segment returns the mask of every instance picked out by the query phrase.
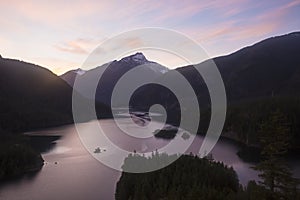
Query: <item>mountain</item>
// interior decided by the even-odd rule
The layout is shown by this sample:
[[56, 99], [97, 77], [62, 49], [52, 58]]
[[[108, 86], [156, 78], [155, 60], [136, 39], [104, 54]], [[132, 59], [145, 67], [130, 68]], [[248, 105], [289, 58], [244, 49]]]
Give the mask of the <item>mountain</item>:
[[[181, 67], [174, 70], [166, 70], [158, 64], [147, 60], [141, 53], [129, 56], [118, 61], [113, 61], [104, 65], [88, 71], [84, 75], [77, 76], [79, 81], [79, 92], [88, 98], [92, 98], [91, 94], [85, 93], [89, 88], [91, 80], [98, 82], [99, 76], [103, 73], [96, 90], [96, 99], [110, 106], [112, 92], [118, 80], [128, 71], [142, 64], [152, 64], [154, 67], [148, 67], [146, 72], [141, 71], [141, 77], [137, 76], [131, 78], [138, 79], [144, 78], [144, 74], [153, 74], [153, 79], [157, 82], [165, 82], [172, 79], [172, 86], [179, 89], [177, 95], [187, 101], [194, 97], [185, 95], [185, 88], [176, 78], [176, 73], [179, 72], [186, 78], [192, 87], [198, 100], [201, 112], [201, 121], [199, 125], [198, 133], [205, 132], [210, 119], [210, 99], [208, 89], [202, 77], [196, 69], [208, 67], [211, 62], [214, 62], [219, 70], [224, 82], [227, 96], [227, 117], [223, 135], [247, 144], [252, 144], [257, 145], [258, 137], [257, 132], [260, 122], [267, 119], [269, 114], [275, 110], [280, 109], [286, 117], [292, 128], [291, 132], [293, 140], [294, 146], [300, 149], [300, 79], [300, 31], [267, 39], [242, 49], [229, 55], [213, 58], [198, 64]], [[155, 84], [148, 84], [137, 89], [131, 97], [130, 102], [130, 107], [135, 109], [148, 111], [151, 105], [156, 104], [164, 105], [168, 114], [167, 122], [176, 125], [180, 122], [180, 109], [177, 97], [168, 88]], [[185, 112], [194, 112], [192, 110], [185, 108]], [[126, 93], [126, 85], [122, 88]]]
[[[103, 73], [98, 85], [96, 93], [96, 99], [108, 105], [110, 105], [112, 91], [118, 81], [125, 73], [139, 65], [147, 63], [152, 64], [154, 67], [148, 67], [146, 74], [152, 75], [157, 82], [165, 82], [168, 80], [172, 80], [173, 87], [179, 88], [179, 95], [187, 101], [194, 97], [186, 96], [184, 86], [178, 81], [176, 81], [176, 72], [181, 73], [188, 81], [197, 95], [201, 112], [201, 118], [204, 122], [200, 124], [199, 132], [204, 132], [210, 119], [210, 99], [207, 87], [202, 77], [196, 69], [207, 67], [212, 60], [217, 66], [223, 79], [226, 91], [228, 109], [225, 130], [229, 132], [246, 132], [241, 127], [244, 123], [252, 121], [253, 125], [252, 130], [257, 130], [257, 125], [269, 112], [277, 107], [281, 108], [286, 115], [293, 120], [300, 119], [300, 113], [292, 112], [298, 110], [297, 98], [300, 98], [300, 58], [298, 55], [300, 51], [300, 32], [295, 32], [285, 35], [274, 37], [267, 39], [228, 55], [214, 58], [195, 65], [181, 67], [174, 70], [164, 70], [165, 68], [156, 63], [149, 61], [140, 53], [126, 57], [118, 61], [113, 61], [104, 65], [88, 71], [85, 74], [77, 76], [79, 81], [78, 88], [80, 93], [89, 98], [93, 98], [92, 94], [88, 94], [91, 82], [98, 82], [99, 76]], [[156, 104], [162, 104], [166, 108], [168, 115], [167, 121], [175, 125], [179, 123], [180, 117], [180, 109], [178, 100], [171, 90], [165, 87], [155, 84], [149, 84], [141, 87], [135, 91], [130, 100], [130, 106], [135, 109], [148, 111], [151, 105]], [[298, 122], [293, 122], [294, 130], [300, 130], [300, 126]], [[253, 111], [256, 111], [255, 116], [255, 120], [249, 120], [249, 116], [253, 116]], [[245, 135], [238, 140], [248, 141]], [[193, 110], [186, 109], [186, 112], [193, 112]], [[123, 89], [126, 93], [126, 84]], [[145, 76], [142, 71], [141, 77]], [[135, 79], [141, 78], [136, 75]], [[252, 108], [252, 111], [247, 108]]]
[[[269, 98], [275, 96], [294, 96], [300, 94], [300, 58], [298, 55], [300, 51], [300, 31], [267, 39], [245, 48], [226, 56], [217, 57], [196, 65], [177, 68], [176, 71], [181, 73], [190, 83], [199, 99], [201, 105], [209, 107], [210, 101], [207, 87], [202, 78], [195, 68], [202, 68], [208, 63], [214, 61], [219, 69], [225, 85], [229, 105], [235, 104], [245, 100], [265, 98]], [[76, 75], [81, 82], [86, 82], [81, 85], [88, 85], [88, 80], [100, 79], [98, 75], [103, 73], [97, 89], [96, 98], [101, 101], [109, 105], [111, 93], [116, 83], [125, 73], [139, 65], [147, 63], [154, 64], [147, 68], [149, 73], [156, 73], [157, 81], [163, 81], [175, 77], [175, 71], [166, 68], [156, 63], [147, 60], [142, 53], [140, 53], [126, 57], [118, 61], [113, 61], [104, 65], [88, 71], [82, 75], [78, 75], [77, 71], [70, 71], [60, 77], [69, 82], [74, 82]], [[165, 88], [153, 84], [144, 86], [137, 90], [132, 101], [134, 107], [147, 108], [154, 103], [160, 103], [165, 104], [169, 107], [175, 107], [176, 101], [173, 94]], [[88, 94], [84, 94], [87, 87], [83, 87], [81, 93], [88, 97]], [[180, 87], [180, 83], [174, 82], [175, 86]], [[108, 67], [105, 71], [103, 71], [106, 66]]]
[[[9, 132], [21, 132], [34, 129], [43, 128], [65, 124], [73, 122], [72, 109], [72, 95], [73, 89], [64, 81], [49, 70], [39, 66], [21, 61], [17, 60], [2, 58], [1, 56], [0, 61], [0, 131]], [[103, 113], [108, 113], [108, 109], [104, 106], [98, 103], [96, 106], [97, 112], [106, 115]], [[80, 100], [85, 102], [88, 100], [78, 95], [77, 95]], [[89, 120], [83, 118], [81, 120]]]
[[225, 83], [229, 100], [234, 101], [244, 99], [263, 97], [269, 97], [279, 95], [300, 95], [300, 59], [299, 55], [300, 49], [300, 32], [295, 32], [286, 35], [269, 38], [254, 45], [243, 49], [230, 55], [217, 58], [214, 59], [221, 73]]
[[50, 71], [46, 69], [36, 65], [17, 60], [0, 58], [0, 103], [0, 129], [11, 131], [20, 131], [68, 123], [72, 122], [72, 108], [71, 104], [72, 88]]
[[[208, 60], [196, 65], [181, 67], [175, 70], [181, 73], [189, 82], [193, 88], [197, 96], [200, 105], [201, 113], [201, 121], [199, 125], [199, 132], [205, 132], [210, 118], [210, 100], [208, 90], [203, 79], [195, 68], [202, 68], [207, 66], [210, 62], [215, 61], [223, 79], [226, 91], [228, 108], [226, 121], [223, 135], [224, 135], [248, 144], [257, 144], [257, 131], [261, 122], [266, 119], [271, 112], [279, 108], [286, 117], [292, 128], [293, 141], [299, 150], [300, 148], [300, 78], [300, 31], [267, 39], [228, 55], [215, 58]], [[180, 111], [178, 101], [171, 91], [163, 87], [155, 85], [147, 85], [139, 89], [132, 98], [131, 102], [131, 106], [141, 110], [148, 110], [151, 105], [158, 103], [164, 105], [168, 113], [168, 122], [177, 125], [179, 122]], [[158, 81], [174, 80], [175, 74], [173, 69], [158, 78]], [[174, 87], [181, 88], [180, 83], [173, 81]], [[185, 100], [194, 97], [184, 96]], [[180, 90], [184, 94], [184, 90]]]
[[[172, 71], [154, 62], [148, 61], [141, 52], [103, 65], [87, 71], [79, 69], [68, 72], [60, 77], [66, 80], [64, 81], [48, 70], [39, 66], [24, 62], [0, 57], [0, 120], [0, 129], [14, 131], [21, 131], [58, 125], [72, 122], [72, 89], [69, 85], [73, 85], [76, 77], [76, 90], [83, 96], [82, 101], [92, 100], [95, 94], [90, 90], [93, 83], [97, 83], [96, 88], [96, 100], [110, 106], [112, 92], [118, 81], [122, 77], [129, 71], [135, 69], [140, 69], [141, 76], [135, 76], [131, 79], [138, 80], [150, 77], [157, 82], [171, 79], [174, 87], [181, 88], [178, 92], [184, 94], [185, 89], [179, 81], [175, 81], [175, 72], [181, 73], [191, 84], [200, 103], [201, 117], [199, 132], [204, 132], [210, 118], [210, 100], [207, 87], [202, 78], [195, 68], [207, 67], [208, 62], [214, 61], [218, 68], [224, 81], [228, 102], [228, 109], [224, 135], [246, 143], [255, 143], [257, 139], [257, 131], [259, 123], [267, 117], [269, 113], [279, 107], [292, 125], [293, 142], [300, 147], [300, 140], [300, 60], [300, 32], [296, 32], [285, 35], [270, 38], [240, 50], [232, 54], [211, 59], [196, 65], [182, 67]], [[180, 119], [180, 111], [178, 101], [173, 93], [167, 88], [152, 83], [139, 88], [132, 96], [130, 103], [131, 107], [141, 110], [148, 110], [151, 105], [158, 103], [164, 105], [168, 113], [168, 122], [177, 125]], [[97, 102], [96, 108], [98, 113], [108, 113], [108, 108]], [[187, 100], [194, 97], [182, 96]], [[122, 89], [127, 92], [126, 83]], [[188, 109], [184, 112], [194, 112]], [[141, 65], [145, 68], [136, 68]], [[101, 74], [102, 76], [98, 83]]]
[[75, 70], [71, 70], [59, 76], [63, 79], [63, 80], [67, 82], [71, 87], [73, 87], [76, 76], [79, 75], [79, 76], [83, 75], [86, 71], [79, 68]]
[[[205, 65], [213, 60], [216, 64], [220, 72], [224, 82], [228, 100], [230, 104], [239, 102], [243, 100], [256, 99], [275, 96], [291, 96], [300, 95], [300, 59], [299, 55], [300, 49], [300, 32], [293, 33], [281, 36], [270, 38], [248, 47], [242, 49], [230, 55], [214, 58], [212, 60], [208, 60], [196, 65], [177, 68], [176, 70], [186, 77], [186, 78], [191, 84], [202, 103], [208, 103], [206, 98], [208, 94], [204, 81], [195, 68], [205, 67]], [[145, 100], [153, 100], [153, 98], [147, 98], [155, 93], [157, 97], [166, 96], [165, 91], [160, 91], [154, 88], [154, 86], [151, 88], [146, 88], [148, 96], [143, 95]], [[159, 78], [162, 80], [168, 78], [172, 79], [174, 72], [171, 70]], [[141, 90], [141, 93], [145, 93], [145, 90]]]
[[90, 99], [94, 99], [94, 94], [90, 93], [92, 87], [92, 83], [98, 83], [96, 94], [96, 100], [105, 104], [110, 105], [112, 93], [113, 89], [120, 78], [127, 72], [139, 66], [145, 66], [139, 72], [148, 76], [156, 78], [167, 72], [169, 69], [157, 63], [147, 60], [145, 56], [141, 53], [136, 53], [136, 54], [125, 57], [118, 61], [116, 60], [113, 61], [85, 72], [84, 74], [79, 74], [74, 71], [69, 71], [60, 77], [71, 85], [73, 85], [76, 78], [76, 90], [81, 94], [86, 97]]
[[[121, 59], [119, 64], [118, 65], [126, 66], [130, 68], [136, 67], [137, 65], [150, 64], [154, 64], [146, 66], [151, 70], [157, 73], [162, 74], [167, 73], [169, 69], [155, 62], [150, 61], [146, 59], [146, 57], [141, 53], [139, 52], [135, 54], [127, 57], [125, 57]], [[122, 63], [126, 63], [125, 65]]]

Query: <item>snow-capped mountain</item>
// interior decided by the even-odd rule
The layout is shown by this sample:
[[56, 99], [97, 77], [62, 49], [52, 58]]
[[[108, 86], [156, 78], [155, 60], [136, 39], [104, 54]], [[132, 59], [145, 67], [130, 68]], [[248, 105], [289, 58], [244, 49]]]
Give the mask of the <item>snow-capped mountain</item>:
[[[157, 78], [169, 71], [169, 69], [155, 62], [147, 60], [145, 56], [141, 53], [137, 53], [132, 55], [125, 57], [119, 60], [115, 60], [111, 62], [107, 63], [103, 65], [87, 71], [81, 70], [83, 69], [72, 70], [60, 76], [63, 79], [73, 87], [76, 78], [76, 90], [84, 96], [93, 99], [95, 95], [89, 93], [94, 82], [99, 82], [97, 89], [96, 96], [97, 100], [106, 104], [110, 106], [112, 92], [115, 86], [118, 81], [124, 74], [130, 70], [139, 66], [143, 66], [140, 72], [142, 76]], [[100, 83], [99, 81], [100, 75], [101, 77]]]
[[144, 64], [148, 62], [149, 62], [145, 57], [143, 54], [138, 52], [138, 53], [135, 54], [130, 56], [125, 57], [120, 60], [122, 62], [135, 62], [139, 64]]
[[169, 71], [169, 69], [168, 68], [157, 63], [152, 61], [147, 60], [145, 56], [141, 53], [139, 52], [135, 54], [127, 57], [122, 58], [120, 61], [120, 62], [124, 62], [135, 65], [138, 64], [140, 65], [147, 64], [147, 68], [148, 67], [152, 70], [159, 73], [165, 73]]
[[79, 68], [73, 72], [77, 73], [79, 75], [83, 75], [86, 71]]

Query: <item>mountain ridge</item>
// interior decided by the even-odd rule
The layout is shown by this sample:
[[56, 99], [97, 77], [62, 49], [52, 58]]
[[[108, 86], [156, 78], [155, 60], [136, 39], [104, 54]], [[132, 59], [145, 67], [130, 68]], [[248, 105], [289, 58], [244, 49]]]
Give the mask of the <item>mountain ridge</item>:
[[[285, 110], [290, 118], [298, 119], [298, 113], [291, 114], [291, 110], [298, 112], [297, 100], [287, 101], [281, 98], [300, 98], [300, 58], [298, 54], [300, 50], [300, 31], [266, 39], [228, 55], [213, 58], [223, 78], [228, 99], [229, 115], [237, 116], [231, 107], [241, 104], [247, 105], [250, 101], [256, 101], [258, 106], [264, 100], [274, 106], [274, 99], [280, 98], [276, 103]], [[23, 130], [46, 127], [72, 121], [71, 101], [72, 89], [68, 84], [49, 70], [33, 64], [18, 60], [1, 58], [0, 63], [0, 84], [1, 95], [0, 118], [4, 119], [0, 125], [1, 129]], [[102, 75], [96, 93], [96, 99], [105, 104], [110, 105], [112, 91], [118, 80], [127, 72], [145, 61], [142, 55], [138, 54], [137, 59], [127, 59], [110, 62], [82, 74], [81, 77], [86, 77], [80, 81], [90, 82], [89, 77], [95, 80], [100, 79], [98, 75]], [[164, 105], [171, 114], [168, 122], [177, 124], [179, 114], [178, 103], [175, 97], [168, 89], [153, 85], [148, 85], [140, 88], [133, 94], [130, 104], [133, 108], [147, 111], [151, 105], [158, 103]], [[163, 73], [158, 73], [148, 68], [144, 73], [153, 73], [158, 81], [172, 75], [177, 70], [189, 81], [197, 96], [201, 108], [210, 109], [210, 100], [207, 88], [203, 79], [194, 67], [201, 67], [204, 63], [182, 67]], [[284, 102], [292, 102], [294, 107], [283, 107]], [[294, 130], [300, 130], [300, 125], [293, 121]], [[232, 121], [224, 128], [231, 132]], [[208, 115], [200, 113], [204, 118], [209, 119]], [[256, 119], [262, 119], [261, 115]], [[29, 121], [35, 121], [32, 125]], [[35, 120], [30, 120], [32, 116]], [[41, 126], [36, 126], [39, 122]]]
[[145, 56], [140, 52], [124, 57], [119, 60], [115, 60], [92, 69], [87, 71], [83, 75], [79, 75], [73, 72], [75, 71], [70, 71], [61, 76], [59, 76], [72, 86], [74, 85], [74, 81], [76, 80], [76, 90], [81, 94], [87, 98], [92, 99], [94, 98], [94, 94], [90, 94], [89, 91], [92, 87], [92, 83], [98, 83], [96, 94], [96, 100], [107, 105], [110, 105], [112, 92], [114, 87], [118, 81], [124, 74], [133, 69], [139, 66], [143, 66], [142, 71], [150, 76], [157, 77], [169, 71], [167, 68], [155, 62], [147, 60]]
[[[72, 105], [73, 89], [62, 79], [48, 69], [41, 66], [18, 60], [2, 58], [0, 60], [0, 120], [0, 132], [22, 132], [32, 130], [73, 123]], [[98, 103], [96, 107], [97, 112], [101, 112], [106, 113], [106, 107]], [[81, 101], [88, 101], [81, 96], [77, 95], [78, 99]], [[89, 120], [83, 118], [81, 120]]]
[[[300, 98], [300, 41], [299, 32], [288, 34], [267, 39], [228, 55], [214, 58], [195, 65], [184, 66], [168, 72], [158, 78], [159, 82], [163, 82], [166, 80], [173, 80], [175, 70], [183, 75], [192, 87], [196, 94], [201, 112], [201, 120], [199, 123], [198, 133], [205, 133], [210, 120], [211, 104], [208, 89], [201, 75], [198, 73], [197, 68], [206, 67], [208, 62], [214, 61], [220, 73], [224, 83], [227, 97], [227, 114], [223, 136], [228, 132], [227, 136], [234, 140], [240, 141], [250, 145], [257, 145], [258, 137], [257, 132], [262, 121], [267, 119], [268, 114], [279, 108], [287, 118], [292, 127], [293, 142], [293, 147], [300, 149], [300, 113], [300, 108], [298, 103]], [[151, 105], [156, 104], [161, 104], [166, 108], [168, 115], [167, 122], [176, 125], [180, 124], [180, 107], [176, 98], [168, 89], [154, 85], [142, 86], [133, 96], [130, 106], [140, 110], [148, 111]], [[172, 87], [180, 87], [180, 84], [175, 81]], [[187, 99], [192, 97], [184, 97]]]

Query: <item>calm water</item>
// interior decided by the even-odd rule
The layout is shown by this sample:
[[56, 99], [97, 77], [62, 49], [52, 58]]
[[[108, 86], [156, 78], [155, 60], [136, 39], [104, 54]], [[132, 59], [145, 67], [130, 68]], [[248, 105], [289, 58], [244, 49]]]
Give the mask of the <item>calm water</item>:
[[[45, 130], [34, 133], [30, 135], [59, 136], [53, 145], [47, 151], [42, 154], [45, 164], [41, 171], [35, 174], [27, 175], [20, 179], [0, 184], [0, 199], [9, 200], [46, 200], [61, 199], [80, 200], [84, 199], [95, 200], [107, 200], [114, 199], [115, 186], [120, 176], [120, 172], [109, 168], [99, 162], [88, 153], [83, 146], [73, 125], [72, 125]], [[212, 152], [214, 159], [225, 163], [233, 167], [237, 173], [242, 184], [246, 184], [250, 180], [257, 179], [257, 173], [249, 167], [253, 165], [243, 162], [236, 154], [238, 147], [235, 143], [220, 139]], [[162, 146], [167, 144], [168, 140], [157, 139], [153, 137], [148, 139], [141, 143], [136, 140], [131, 141], [127, 137], [123, 137], [120, 131], [114, 124], [113, 120], [101, 120], [101, 127], [111, 134], [108, 137], [121, 147], [129, 150], [135, 149], [139, 151], [148, 151]], [[203, 139], [198, 135], [188, 151], [196, 153], [198, 151]], [[294, 160], [292, 164], [293, 168], [296, 169], [296, 175], [300, 178], [299, 166], [300, 168], [300, 160]], [[89, 127], [91, 122], [80, 125]], [[149, 131], [142, 127], [140, 131]], [[124, 117], [124, 123], [129, 122]], [[176, 136], [175, 140], [181, 138]]]

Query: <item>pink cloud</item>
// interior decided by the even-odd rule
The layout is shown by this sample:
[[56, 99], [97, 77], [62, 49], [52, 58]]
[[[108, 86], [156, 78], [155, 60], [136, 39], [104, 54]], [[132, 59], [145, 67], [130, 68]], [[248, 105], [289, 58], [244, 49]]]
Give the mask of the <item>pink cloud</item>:
[[280, 25], [281, 21], [272, 21], [274, 22], [251, 24], [247, 24], [240, 26], [239, 26], [235, 24], [228, 24], [220, 27], [208, 32], [202, 39], [205, 42], [211, 42], [222, 39], [223, 41], [224, 42], [229, 41], [234, 42], [238, 42], [242, 40], [249, 39], [260, 38], [258, 37], [264, 36], [272, 32], [277, 29]]
[[49, 1], [45, 1], [33, 0], [25, 1], [12, 0], [8, 1], [0, 1], [0, 9], [7, 9], [16, 14], [19, 14], [25, 18], [35, 21], [52, 24], [52, 25], [59, 24], [78, 19], [80, 17], [88, 16], [94, 13], [107, 11], [110, 8], [112, 8], [112, 3], [108, 2], [90, 1], [88, 2], [83, 0], [65, 1], [55, 1], [57, 0]]
[[141, 38], [137, 37], [134, 37], [125, 39], [124, 40], [123, 42], [122, 40], [120, 46], [125, 45], [129, 47], [135, 49], [133, 48], [137, 48], [141, 46], [142, 44], [143, 46], [143, 42]]
[[164, 4], [163, 4], [160, 10], [161, 11], [160, 15], [157, 16], [156, 21], [157, 22], [169, 19], [176, 18], [187, 18], [201, 12], [206, 11], [210, 11], [208, 12], [219, 14], [217, 15], [228, 17], [232, 15], [236, 14], [240, 12], [244, 9], [243, 6], [249, 0], [235, 0], [219, 1], [203, 0], [200, 2], [197, 0], [190, 0], [188, 1], [181, 1], [174, 3], [171, 2], [173, 1], [162, 1], [166, 3]]
[[268, 20], [274, 20], [281, 19], [285, 16], [284, 15], [288, 14], [289, 10], [295, 6], [300, 4], [300, 0], [296, 0], [289, 3], [273, 9], [260, 15], [255, 18], [260, 21], [261, 20], [265, 21]]
[[[226, 44], [230, 49], [233, 42], [237, 45], [244, 46], [245, 42], [254, 41], [279, 32], [287, 21], [287, 16], [290, 10], [300, 5], [300, 0], [289, 1], [288, 3], [260, 1], [256, 2], [248, 0], [190, 0], [180, 1], [166, 0], [162, 1], [134, 0], [125, 1], [117, 0], [104, 1], [92, 0], [72, 0], [60, 1], [56, 0], [50, 1], [30, 0], [26, 1], [14, 0], [5, 1], [0, 0], [0, 24], [3, 29], [0, 34], [0, 42], [4, 49], [10, 49], [11, 55], [32, 57], [40, 54], [52, 56], [65, 57], [71, 60], [84, 57], [87, 53], [92, 51], [103, 39], [125, 30], [139, 27], [152, 26], [172, 28], [185, 33], [199, 41], [214, 47], [221, 43]], [[132, 47], [138, 46], [141, 42], [138, 38], [132, 38], [120, 44]], [[267, 12], [255, 15], [261, 8], [268, 7]], [[31, 50], [27, 52], [28, 44], [32, 45]], [[63, 64], [53, 61], [56, 65]], [[68, 52], [71, 54], [64, 54], [60, 52]], [[192, 18], [196, 14], [199, 18]], [[221, 53], [226, 53], [227, 49]], [[205, 14], [209, 13], [208, 18]], [[274, 5], [278, 6], [272, 9]], [[243, 15], [246, 10], [247, 14]]]
[[[199, 41], [207, 43], [213, 43], [218, 40], [230, 41], [235, 42], [247, 39], [257, 39], [267, 35], [276, 31], [281, 28], [285, 20], [284, 18], [286, 14], [288, 14], [290, 9], [300, 4], [300, 0], [296, 0], [286, 4], [267, 11], [256, 16], [246, 19], [237, 19], [229, 21], [221, 21], [217, 24], [213, 24], [209, 26], [205, 27], [200, 27], [187, 28], [183, 31], [193, 36]], [[231, 11], [234, 13], [239, 11]]]
[[267, 35], [275, 30], [280, 26], [280, 22], [276, 21], [273, 21], [275, 22], [263, 24], [265, 23], [260, 24], [250, 25], [247, 26], [242, 29], [240, 29], [232, 36], [231, 40], [233, 41], [237, 41], [250, 38], [255, 38]]
[[104, 40], [102, 39], [84, 38], [78, 38], [70, 41], [62, 42], [61, 44], [57, 44], [53, 45], [54, 47], [60, 51], [67, 52], [75, 54], [87, 54], [91, 52], [94, 49]]
[[61, 51], [72, 53], [79, 54], [87, 54], [88, 52], [84, 49], [77, 43], [73, 41], [69, 41], [71, 42], [64, 43], [63, 45], [54, 45], [55, 48]]

